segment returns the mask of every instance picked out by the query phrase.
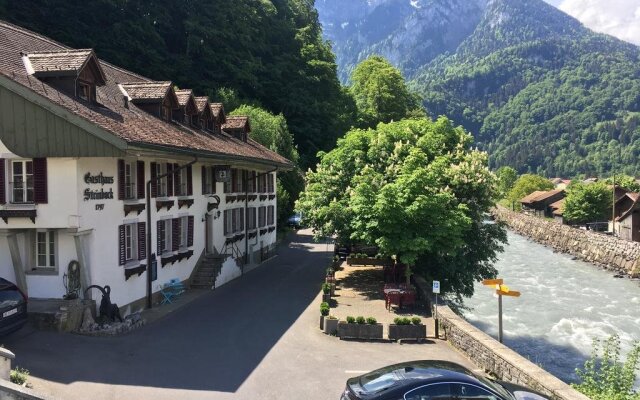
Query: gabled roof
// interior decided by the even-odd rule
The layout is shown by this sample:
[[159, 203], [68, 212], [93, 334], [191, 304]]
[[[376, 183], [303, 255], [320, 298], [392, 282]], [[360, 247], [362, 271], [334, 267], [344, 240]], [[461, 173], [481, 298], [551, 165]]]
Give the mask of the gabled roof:
[[546, 193], [543, 191], [534, 191], [520, 200], [521, 203], [528, 204], [534, 201], [536, 197], [543, 193]]
[[625, 198], [628, 198], [632, 200], [631, 206], [620, 215], [617, 219], [619, 222], [625, 219], [633, 213], [633, 211], [640, 207], [640, 193], [633, 193], [629, 192], [616, 201], [616, 206], [620, 202]]
[[249, 121], [249, 117], [245, 116], [228, 116], [226, 121], [221, 128], [225, 131], [238, 131], [251, 132], [250, 124]]
[[[76, 124], [84, 134], [110, 138], [107, 142], [121, 150], [137, 152], [141, 149], [198, 157], [215, 161], [232, 160], [291, 169], [290, 161], [252, 140], [245, 142], [229, 135], [219, 134], [208, 134], [201, 130], [164, 121], [145, 112], [133, 103], [126, 105], [122, 98], [123, 94], [118, 82], [141, 85], [158, 83], [145, 77], [98, 60], [107, 79], [105, 85], [97, 88], [98, 105], [74, 98], [35, 78], [25, 68], [22, 55], [36, 52], [67, 51], [71, 49], [46, 37], [0, 20], [0, 88], [10, 88], [12, 93], [30, 99], [44, 109]], [[36, 154], [46, 154], [46, 143], [37, 147], [21, 147], [20, 156], [32, 158]], [[15, 136], [15, 132], [0, 129], [0, 139], [4, 142], [5, 138]], [[171, 93], [176, 94], [170, 86]]]
[[92, 49], [67, 49], [63, 50], [33, 51], [25, 54], [28, 64], [25, 66], [30, 73], [37, 77], [56, 76], [78, 76], [83, 69], [90, 63], [94, 65], [97, 71], [96, 82], [98, 86], [104, 85], [106, 81], [105, 75], [95, 54]]
[[211, 111], [213, 116], [218, 122], [223, 123], [226, 121], [226, 116], [224, 110], [223, 104], [221, 103], [211, 103], [210, 106]]
[[187, 114], [191, 115], [197, 113], [197, 107], [193, 93], [192, 89], [183, 89], [175, 91], [180, 107], [184, 107]]
[[[120, 85], [126, 92], [126, 93], [132, 101], [147, 102], [156, 102], [164, 100], [168, 92], [172, 90], [172, 83], [169, 81], [163, 81], [159, 82], [153, 81], [148, 81], [146, 82], [135, 82], [121, 83]], [[178, 100], [176, 96], [176, 104]]]
[[203, 113], [208, 108], [209, 102], [209, 100], [207, 96], [197, 96], [199, 97], [195, 97], [196, 106], [199, 113]]
[[564, 198], [551, 204], [548, 206], [552, 209], [552, 213], [559, 216], [563, 215], [565, 204], [565, 199]]
[[527, 196], [521, 200], [521, 204], [531, 204], [544, 201], [549, 199], [557, 195], [566, 192], [562, 189], [555, 189], [548, 191], [536, 191]]

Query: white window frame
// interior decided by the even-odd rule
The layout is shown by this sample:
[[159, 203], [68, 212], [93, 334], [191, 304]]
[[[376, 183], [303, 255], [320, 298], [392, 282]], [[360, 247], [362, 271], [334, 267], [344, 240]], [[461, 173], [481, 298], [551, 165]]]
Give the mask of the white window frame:
[[[188, 196], [188, 192], [187, 187], [188, 189], [187, 180], [188, 182], [187, 168], [182, 168], [179, 172], [180, 176], [179, 181], [179, 186], [177, 189], [177, 193], [175, 193], [176, 196], [185, 197], [183, 196]], [[183, 166], [179, 166], [180, 169]], [[175, 178], [174, 180], [174, 185], [175, 183]]]
[[258, 227], [261, 228], [265, 227], [266, 225], [266, 212], [267, 214], [266, 208], [265, 206], [262, 206], [258, 207]]
[[[55, 269], [57, 265], [57, 236], [55, 230], [36, 230], [35, 237], [35, 262], [34, 264], [36, 269]], [[44, 234], [44, 253], [41, 252], [40, 245], [41, 243], [40, 236]], [[41, 256], [45, 256], [45, 262], [43, 265], [40, 261]]]
[[246, 221], [248, 230], [255, 230], [257, 226], [256, 220], [257, 210], [256, 212], [256, 207], [248, 207], [247, 210], [247, 214]]
[[188, 248], [188, 232], [189, 228], [188, 223], [188, 216], [184, 215], [186, 216], [179, 216], [180, 220], [180, 235], [179, 250], [184, 250]]
[[124, 224], [125, 238], [125, 263], [128, 263], [138, 261], [138, 222]]
[[137, 175], [137, 160], [125, 160], [124, 165], [124, 178], [125, 194], [124, 196], [125, 200], [130, 200], [137, 199], [137, 187], [136, 183]]
[[[35, 194], [35, 190], [33, 169], [34, 167], [32, 159], [23, 159], [19, 160], [11, 160], [10, 183], [11, 203], [18, 204], [29, 204], [34, 203]], [[21, 172], [18, 176], [15, 172], [15, 165], [21, 164]], [[27, 165], [31, 164], [31, 174], [27, 173]], [[16, 178], [20, 178], [20, 188], [17, 188]], [[21, 201], [18, 201], [16, 194], [20, 193], [21, 197]]]
[[164, 236], [157, 238], [161, 245], [161, 255], [168, 254], [173, 252], [172, 232], [173, 228], [172, 223], [173, 220], [170, 218], [166, 219], [162, 219], [159, 221], [161, 225], [161, 233]]
[[[157, 189], [157, 197], [168, 197], [168, 180], [166, 175], [165, 177], [158, 180]], [[156, 170], [156, 176], [158, 177], [167, 174], [167, 162], [157, 162], [155, 166]]]
[[204, 181], [204, 185], [205, 193], [202, 194], [210, 194], [215, 193], [214, 186], [215, 185], [214, 180], [214, 176], [213, 169], [209, 166], [205, 166], [204, 171], [204, 175], [202, 178]]

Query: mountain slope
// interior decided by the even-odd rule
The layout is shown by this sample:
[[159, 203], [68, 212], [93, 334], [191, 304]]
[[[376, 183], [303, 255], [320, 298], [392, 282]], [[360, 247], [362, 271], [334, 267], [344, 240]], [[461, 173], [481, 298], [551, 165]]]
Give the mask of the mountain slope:
[[[412, 81], [410, 85], [424, 97], [424, 104], [431, 116], [445, 114], [464, 126], [474, 134], [480, 147], [489, 151], [491, 166], [511, 165], [520, 171], [564, 176], [605, 174], [614, 169], [621, 169], [630, 174], [640, 174], [640, 126], [637, 122], [640, 109], [640, 52], [638, 47], [605, 35], [593, 33], [576, 20], [540, 0], [490, 0], [486, 3], [476, 2], [483, 9], [472, 30], [451, 52], [445, 50], [416, 69], [411, 65], [397, 61], [398, 57], [389, 57]], [[430, 58], [409, 50], [400, 57], [405, 60], [422, 60]], [[380, 48], [380, 40], [363, 47], [357, 58]], [[450, 13], [461, 14], [460, 4], [451, 3]], [[442, 37], [445, 31], [440, 30], [434, 35], [435, 39]], [[393, 42], [393, 33], [384, 40]], [[432, 37], [422, 37], [422, 41], [430, 41]], [[383, 49], [382, 55], [394, 54]], [[411, 16], [404, 16], [403, 21], [411, 20]], [[423, 15], [423, 10], [412, 14]], [[340, 65], [342, 71], [349, 65]]]

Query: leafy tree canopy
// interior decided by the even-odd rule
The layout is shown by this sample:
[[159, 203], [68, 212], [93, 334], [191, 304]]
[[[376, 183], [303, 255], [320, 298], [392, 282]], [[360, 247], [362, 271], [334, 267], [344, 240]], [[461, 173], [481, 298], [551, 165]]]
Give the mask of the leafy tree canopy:
[[533, 174], [524, 174], [516, 180], [512, 188], [507, 194], [507, 198], [516, 208], [520, 208], [520, 200], [526, 196], [536, 191], [550, 190], [554, 188], [554, 186], [547, 178]]
[[339, 237], [377, 245], [381, 254], [394, 257], [428, 279], [441, 279], [444, 290], [459, 296], [473, 294], [473, 281], [494, 276], [496, 272], [492, 264], [506, 237], [502, 225], [482, 223], [484, 214], [492, 205], [496, 192], [495, 177], [487, 168], [487, 154], [471, 149], [472, 137], [461, 128], [457, 128], [444, 116], [434, 122], [427, 119], [406, 120], [378, 125], [376, 129], [354, 129], [338, 142], [338, 146], [330, 152], [322, 155], [317, 170], [308, 172], [306, 178], [306, 188], [296, 205], [319, 236], [337, 233]]
[[567, 189], [567, 195], [565, 201], [563, 217], [570, 223], [582, 223], [606, 221], [612, 206], [612, 190], [603, 182], [598, 182], [590, 184], [586, 184], [581, 182], [577, 182], [571, 184]]
[[410, 93], [403, 77], [398, 69], [393, 66], [385, 59], [379, 56], [372, 56], [357, 65], [351, 76], [352, 85], [350, 91], [355, 101], [358, 112], [358, 122], [361, 127], [372, 127], [381, 122], [389, 122], [393, 120], [400, 120], [419, 107], [418, 97]]
[[498, 179], [498, 186], [499, 194], [501, 198], [506, 196], [511, 189], [515, 183], [518, 177], [518, 173], [514, 168], [507, 166], [503, 166], [496, 171], [496, 175]]
[[628, 175], [620, 174], [608, 178], [604, 181], [608, 184], [613, 184], [615, 181], [615, 185], [623, 188], [629, 191], [636, 192], [640, 192], [640, 183], [633, 177]]

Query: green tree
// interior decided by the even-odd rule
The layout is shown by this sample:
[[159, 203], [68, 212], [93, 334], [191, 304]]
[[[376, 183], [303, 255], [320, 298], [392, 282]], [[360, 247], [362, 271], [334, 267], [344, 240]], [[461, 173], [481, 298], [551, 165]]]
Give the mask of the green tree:
[[[293, 137], [289, 130], [287, 122], [282, 114], [275, 115], [259, 107], [248, 105], [242, 105], [230, 113], [230, 115], [244, 115], [250, 118], [251, 131], [250, 137], [259, 143], [292, 161], [297, 165], [299, 158], [297, 149], [294, 145]], [[294, 203], [303, 187], [304, 183], [300, 170], [296, 168], [295, 170], [278, 174], [278, 191], [277, 195], [278, 225], [284, 227], [288, 217], [293, 213]]]
[[524, 174], [517, 179], [511, 189], [507, 194], [507, 198], [512, 205], [517, 209], [521, 208], [520, 200], [526, 196], [536, 191], [550, 190], [554, 188], [554, 185], [547, 179], [541, 176], [533, 174]]
[[398, 69], [393, 66], [385, 59], [379, 56], [372, 56], [357, 65], [352, 74], [350, 91], [357, 107], [359, 125], [363, 127], [374, 127], [380, 122], [387, 122], [401, 120], [418, 108], [419, 98], [414, 94], [410, 93], [403, 77]]
[[604, 181], [608, 184], [613, 184], [614, 180], [616, 185], [633, 192], [640, 192], [640, 183], [633, 177], [628, 175], [622, 174], [618, 174], [613, 177], [608, 178]]
[[516, 181], [518, 177], [517, 171], [513, 168], [508, 166], [503, 166], [496, 171], [496, 175], [498, 179], [498, 189], [500, 197], [503, 199], [512, 188]]
[[586, 184], [579, 182], [571, 184], [567, 189], [567, 195], [565, 201], [563, 217], [570, 223], [584, 223], [602, 221], [606, 221], [612, 207], [612, 193], [608, 186], [602, 182], [598, 182], [590, 184]]
[[585, 363], [583, 369], [576, 369], [577, 374], [582, 381], [578, 384], [572, 384], [572, 386], [593, 400], [640, 400], [640, 394], [635, 391], [634, 386], [636, 378], [636, 373], [640, 367], [640, 342], [635, 342], [624, 363], [620, 359], [620, 340], [617, 335], [613, 335], [603, 343], [594, 339], [592, 355]]
[[354, 129], [338, 142], [338, 146], [330, 152], [322, 155], [316, 171], [309, 171], [306, 176], [306, 187], [296, 205], [318, 236], [337, 234], [341, 238], [377, 245], [382, 255], [393, 257], [427, 279], [441, 279], [444, 290], [458, 297], [472, 295], [474, 281], [494, 276], [496, 272], [492, 264], [506, 239], [503, 227], [497, 224], [483, 224], [483, 215], [492, 206], [496, 191], [495, 176], [487, 169], [487, 154], [471, 149], [472, 137], [461, 128], [455, 128], [447, 118], [441, 117], [435, 122], [425, 119], [406, 120], [378, 125], [376, 129]]

